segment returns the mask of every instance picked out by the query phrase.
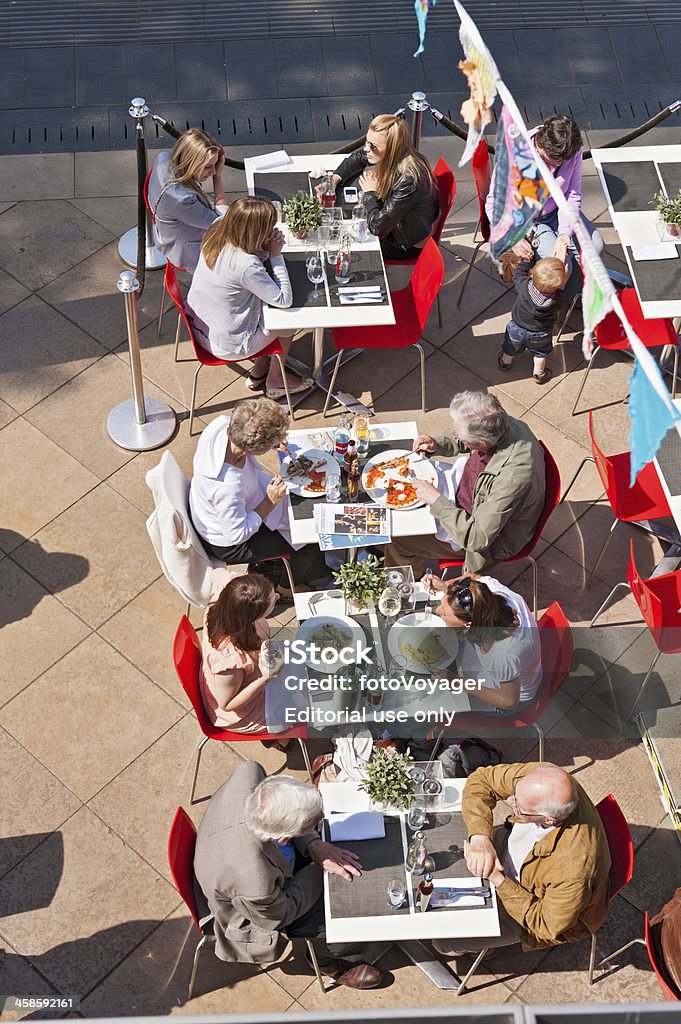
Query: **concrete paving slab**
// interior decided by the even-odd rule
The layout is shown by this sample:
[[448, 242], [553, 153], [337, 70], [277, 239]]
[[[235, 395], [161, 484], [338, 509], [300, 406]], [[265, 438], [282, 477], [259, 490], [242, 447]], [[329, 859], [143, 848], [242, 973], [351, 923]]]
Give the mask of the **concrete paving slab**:
[[313, 37], [306, 37], [297, 39], [274, 39], [273, 44], [274, 59], [277, 75], [279, 97], [310, 97], [327, 95], [328, 89], [321, 43], [321, 39]]
[[23, 108], [25, 104], [25, 69], [26, 53], [25, 49], [7, 48], [3, 47], [0, 51], [0, 92], [3, 97], [3, 105], [15, 108]]
[[266, 38], [225, 40], [224, 47], [228, 99], [232, 102], [273, 97], [278, 95], [273, 40]]
[[222, 43], [218, 41], [207, 43], [186, 43], [180, 47], [176, 63], [177, 97], [179, 101], [223, 101], [227, 99], [227, 93], [225, 77], [225, 56]]
[[668, 75], [666, 64], [656, 31], [653, 25], [633, 24], [609, 25], [608, 33], [617, 58], [623, 80], [630, 86], [647, 83], [666, 83]]
[[126, 63], [126, 49], [124, 45], [119, 44], [76, 48], [76, 64], [75, 68], [76, 86], [76, 101], [78, 105], [117, 104], [129, 104], [131, 97], [126, 87], [125, 75]]
[[14, 203], [19, 200], [28, 199], [59, 199], [72, 197], [74, 188], [74, 158], [72, 153], [52, 153], [28, 156], [8, 156], [0, 155], [0, 199], [5, 202]]
[[15, 278], [1, 270], [0, 273], [0, 315], [30, 295], [30, 290], [28, 289]]
[[339, 36], [322, 37], [321, 42], [328, 92], [331, 97], [358, 95], [367, 95], [377, 91], [369, 39], [363, 36], [348, 37]]
[[29, 107], [58, 107], [74, 105], [75, 100], [74, 47], [44, 47], [30, 48], [26, 55], [26, 102]]

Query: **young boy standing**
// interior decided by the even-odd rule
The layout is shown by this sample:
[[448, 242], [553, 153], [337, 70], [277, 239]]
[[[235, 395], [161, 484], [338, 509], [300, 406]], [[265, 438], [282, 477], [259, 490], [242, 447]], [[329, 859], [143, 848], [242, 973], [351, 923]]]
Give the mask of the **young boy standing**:
[[545, 361], [552, 350], [552, 335], [559, 302], [559, 291], [565, 280], [564, 262], [555, 257], [546, 257], [533, 263], [524, 259], [519, 262], [513, 278], [517, 296], [512, 311], [512, 319], [507, 323], [502, 349], [498, 356], [498, 364], [502, 370], [507, 371], [511, 368], [514, 356], [526, 348], [533, 354], [533, 378], [537, 384], [543, 385], [551, 379], [552, 374]]

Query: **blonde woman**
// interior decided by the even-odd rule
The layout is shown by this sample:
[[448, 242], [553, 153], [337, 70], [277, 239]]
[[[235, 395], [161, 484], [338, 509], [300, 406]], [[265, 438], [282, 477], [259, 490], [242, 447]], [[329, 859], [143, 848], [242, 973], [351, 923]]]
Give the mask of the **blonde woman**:
[[432, 234], [440, 213], [437, 185], [427, 160], [414, 148], [405, 119], [382, 113], [374, 118], [368, 127], [365, 146], [353, 152], [339, 165], [334, 176], [336, 185], [356, 179], [363, 192], [369, 230], [379, 237], [384, 257], [391, 259], [415, 259]]
[[[228, 208], [222, 182], [225, 152], [212, 136], [199, 128], [191, 128], [183, 133], [171, 151], [162, 151], [155, 160], [149, 181], [148, 190], [149, 205], [156, 222], [156, 245], [175, 266], [193, 271], [197, 265], [204, 233]], [[202, 184], [212, 178], [214, 202], [202, 191]]]
[[[263, 327], [263, 303], [283, 308], [292, 306], [293, 296], [288, 273], [282, 253], [284, 235], [276, 227], [276, 210], [269, 200], [253, 196], [242, 196], [233, 203], [223, 218], [215, 222], [206, 233], [198, 263], [187, 298], [186, 312], [198, 343], [214, 355], [225, 360], [255, 359], [247, 385], [252, 390], [266, 389], [267, 397], [277, 400], [286, 395], [279, 362], [256, 354], [275, 340], [276, 335], [270, 335]], [[289, 393], [296, 393], [308, 389], [313, 381], [288, 378]], [[289, 352], [292, 332], [279, 332], [278, 336], [284, 355]], [[271, 275], [263, 264], [269, 256]]]

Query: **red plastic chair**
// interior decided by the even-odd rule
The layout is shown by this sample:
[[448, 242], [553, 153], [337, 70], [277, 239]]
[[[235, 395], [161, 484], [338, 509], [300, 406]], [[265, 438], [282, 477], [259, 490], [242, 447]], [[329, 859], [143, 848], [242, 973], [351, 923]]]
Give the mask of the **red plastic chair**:
[[583, 467], [590, 461], [595, 465], [615, 517], [608, 536], [589, 575], [586, 585], [588, 587], [607, 549], [615, 529], [620, 522], [635, 522], [671, 516], [671, 512], [654, 465], [650, 462], [640, 470], [632, 487], [629, 486], [630, 474], [630, 453], [626, 452], [612, 456], [606, 456], [599, 447], [593, 434], [593, 411], [589, 412], [589, 431], [593, 455], [583, 459], [561, 499], [561, 503], [565, 500]]
[[458, 734], [471, 734], [474, 730], [483, 732], [490, 729], [512, 729], [532, 726], [537, 733], [539, 742], [538, 761], [544, 761], [544, 733], [538, 722], [553, 697], [569, 673], [573, 655], [573, 641], [569, 622], [558, 602], [553, 602], [544, 613], [538, 623], [543, 671], [542, 680], [533, 704], [527, 709], [516, 715], [512, 713], [501, 718], [485, 713], [465, 712], [456, 715], [454, 725]]
[[615, 593], [621, 587], [629, 588], [640, 610], [657, 648], [630, 713], [633, 713], [661, 654], [672, 654], [681, 653], [681, 571], [675, 571], [646, 580], [642, 579], [635, 564], [633, 540], [630, 540], [630, 557], [627, 582], [621, 582], [615, 585], [590, 622], [592, 627]]
[[[443, 158], [439, 158], [433, 172], [437, 184], [440, 208], [440, 217], [432, 236], [431, 236], [439, 247], [442, 232], [456, 195], [456, 181], [452, 170]], [[416, 264], [418, 257], [410, 260], [385, 259], [385, 265], [407, 266]], [[442, 328], [442, 320], [439, 293], [437, 298], [438, 326]]]
[[[165, 286], [184, 323], [193, 346], [198, 365], [194, 377], [190, 407], [189, 435], [192, 435], [198, 377], [199, 373], [203, 366], [228, 366], [243, 360], [225, 360], [213, 355], [197, 343], [187, 317], [178, 280], [175, 274], [175, 269], [168, 261], [166, 265], [165, 280]], [[281, 368], [289, 411], [291, 419], [295, 418], [288, 388], [284, 365], [282, 349], [278, 337], [268, 346], [258, 352], [257, 356], [272, 355], [277, 359]]]
[[[679, 340], [671, 318], [656, 318], [646, 319], [643, 315], [637, 293], [634, 288], [624, 288], [618, 296], [626, 318], [643, 344], [648, 348], [673, 346], [674, 350], [674, 359], [672, 385], [672, 398], [676, 397], [679, 345]], [[616, 312], [610, 312], [594, 329], [595, 347], [588, 363], [570, 414], [574, 415], [592, 365], [600, 350], [615, 351], [629, 351], [631, 346]]]
[[638, 937], [634, 938], [599, 962], [598, 967], [600, 968], [626, 951], [636, 945], [645, 945], [649, 960], [657, 979], [665, 1001], [681, 1001], [680, 996], [675, 984], [669, 974], [659, 946], [659, 925], [651, 926], [648, 910], [644, 918], [644, 938]]
[[431, 237], [426, 244], [417, 260], [411, 279], [406, 287], [390, 294], [396, 319], [395, 325], [363, 327], [335, 328], [333, 334], [335, 348], [338, 353], [323, 413], [326, 417], [343, 354], [345, 349], [391, 349], [415, 346], [420, 353], [422, 412], [426, 411], [425, 351], [419, 342], [432, 306], [444, 280], [444, 261], [435, 241]]
[[[544, 506], [533, 537], [523, 549], [516, 555], [504, 560], [504, 562], [512, 562], [527, 558], [532, 565], [533, 583], [533, 613], [536, 620], [538, 613], [538, 571], [537, 564], [532, 554], [548, 520], [560, 501], [561, 481], [558, 466], [547, 447], [540, 441], [544, 454], [545, 464], [546, 493]], [[464, 563], [464, 559], [441, 559], [438, 566], [443, 575], [450, 568], [461, 568]]]
[[187, 999], [191, 1001], [198, 966], [200, 951], [208, 944], [214, 944], [214, 936], [209, 932], [204, 932], [199, 921], [193, 885], [194, 878], [193, 865], [197, 831], [193, 823], [182, 807], [178, 807], [171, 826], [168, 841], [168, 860], [172, 878], [178, 892], [189, 911], [196, 927], [201, 936], [195, 949]]
[[[491, 185], [492, 170], [489, 153], [485, 139], [482, 139], [476, 148], [471, 161], [471, 167], [478, 196], [479, 208], [479, 219], [474, 233], [473, 240], [475, 246], [472, 259], [468, 267], [457, 302], [457, 308], [461, 304], [467, 284], [480, 248], [484, 243], [489, 241], [491, 230], [491, 226], [485, 208], [485, 204]], [[481, 237], [476, 241], [479, 231]]]
[[265, 730], [258, 733], [245, 733], [235, 732], [213, 725], [208, 718], [202, 698], [200, 686], [200, 671], [202, 660], [201, 648], [194, 628], [187, 617], [182, 616], [174, 639], [173, 650], [173, 660], [178, 677], [194, 709], [198, 723], [204, 737], [197, 749], [189, 803], [193, 803], [201, 755], [205, 743], [210, 739], [233, 743], [268, 740], [298, 739], [307, 771], [311, 782], [313, 781], [310, 761], [306, 745], [307, 731], [302, 726], [283, 732], [271, 734]]
[[[161, 295], [157, 331], [157, 336], [160, 336], [164, 314], [165, 295], [170, 292], [167, 285], [168, 277], [168, 267], [173, 274], [176, 271], [183, 271], [184, 269], [173, 265], [166, 257], [166, 269], [164, 275], [164, 281]], [[150, 169], [145, 179], [143, 186], [143, 198], [145, 206], [152, 222], [155, 226], [155, 217], [149, 201], [148, 188], [152, 170]], [[178, 313], [176, 332], [174, 358], [177, 363], [178, 359], [178, 353], [180, 338], [181, 325], [182, 321]]]

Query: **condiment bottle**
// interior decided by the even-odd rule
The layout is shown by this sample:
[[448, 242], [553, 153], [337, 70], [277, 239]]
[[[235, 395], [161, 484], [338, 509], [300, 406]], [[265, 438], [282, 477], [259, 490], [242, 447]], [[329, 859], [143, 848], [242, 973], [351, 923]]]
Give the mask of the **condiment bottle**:
[[424, 877], [419, 884], [418, 888], [419, 898], [419, 908], [421, 912], [425, 912], [428, 908], [434, 888], [432, 872], [426, 871]]
[[354, 501], [359, 497], [360, 483], [360, 469], [357, 455], [351, 465], [347, 480], [347, 485], [348, 501]]
[[353, 439], [349, 439], [344, 456], [344, 468], [349, 475], [354, 464], [358, 462], [358, 456], [356, 450], [356, 443]]
[[406, 870], [413, 874], [419, 875], [424, 873], [427, 854], [424, 835], [422, 831], [416, 831], [409, 845], [406, 858]]

